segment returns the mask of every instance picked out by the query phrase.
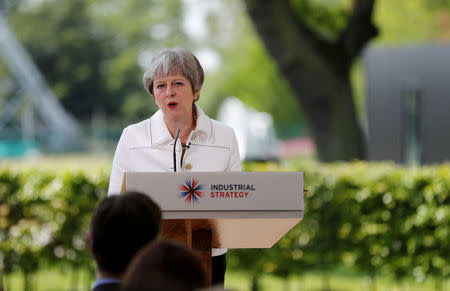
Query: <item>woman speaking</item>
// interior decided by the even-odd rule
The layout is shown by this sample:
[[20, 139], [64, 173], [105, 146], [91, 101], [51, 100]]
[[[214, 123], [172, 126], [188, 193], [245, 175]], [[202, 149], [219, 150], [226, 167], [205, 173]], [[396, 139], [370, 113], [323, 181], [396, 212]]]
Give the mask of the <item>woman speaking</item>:
[[[152, 95], [159, 109], [155, 114], [148, 119], [129, 126], [124, 129], [117, 146], [113, 162], [108, 194], [115, 194], [120, 192], [123, 176], [126, 171], [147, 172], [170, 172], [175, 170], [183, 172], [230, 171], [241, 171], [241, 164], [237, 142], [233, 129], [217, 121], [210, 118], [195, 104], [198, 100], [204, 79], [204, 72], [197, 58], [189, 51], [183, 48], [177, 47], [172, 49], [164, 49], [158, 52], [152, 59], [143, 79], [146, 90]], [[212, 249], [212, 284], [223, 283], [226, 266], [225, 249]], [[176, 160], [172, 157], [175, 148]]]

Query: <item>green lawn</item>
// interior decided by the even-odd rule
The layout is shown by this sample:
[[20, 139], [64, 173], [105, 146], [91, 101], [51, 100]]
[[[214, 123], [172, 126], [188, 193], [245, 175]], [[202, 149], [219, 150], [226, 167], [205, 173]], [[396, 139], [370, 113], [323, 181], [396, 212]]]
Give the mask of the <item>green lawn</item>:
[[[308, 273], [302, 276], [293, 277], [288, 280], [284, 280], [270, 275], [265, 276], [261, 279], [259, 291], [278, 290], [294, 291], [301, 290], [323, 290], [324, 284], [324, 280], [322, 275], [318, 273]], [[331, 290], [338, 291], [349, 291], [372, 290], [372, 285], [368, 277], [351, 275], [344, 275], [335, 273], [330, 276], [330, 284]], [[376, 284], [376, 290], [379, 291], [427, 291], [436, 290], [434, 280], [427, 280], [421, 283], [418, 283], [412, 280], [405, 280], [405, 282], [397, 283], [386, 278], [378, 278]], [[237, 291], [251, 291], [251, 286], [250, 279], [245, 273], [231, 272], [227, 274], [226, 283], [227, 287]], [[442, 284], [442, 290], [446, 291], [450, 290], [450, 279]]]
[[[39, 270], [34, 278], [34, 287], [31, 291], [48, 291], [65, 290], [80, 291], [91, 290], [91, 286], [96, 274], [89, 274], [86, 270], [81, 270], [76, 273], [71, 270], [57, 269], [45, 269], [43, 270]], [[4, 277], [4, 283], [5, 291], [22, 291], [24, 286], [23, 276], [20, 272], [16, 272], [11, 275]], [[77, 273], [77, 277], [73, 275]]]
[[[78, 278], [75, 284], [72, 272], [55, 269], [38, 271], [35, 281], [36, 283], [34, 291], [53, 291], [60, 290], [83, 291], [90, 290], [93, 278], [93, 274], [89, 274], [85, 271], [78, 272]], [[320, 290], [324, 287], [322, 274], [311, 272], [299, 277], [293, 277], [288, 280], [284, 280], [270, 275], [265, 275], [261, 278], [259, 291], [278, 290], [294, 291], [301, 290]], [[440, 290], [435, 288], [435, 281], [430, 279], [420, 283], [410, 280], [406, 280], [400, 284], [386, 278], [378, 278], [376, 284], [376, 291], [425, 291], [438, 290], [446, 291], [450, 290], [450, 280], [444, 281]], [[349, 291], [372, 290], [372, 286], [368, 278], [354, 273], [343, 274], [343, 272], [336, 271], [331, 273], [330, 280], [331, 290], [340, 291]], [[232, 290], [241, 291], [251, 291], [251, 279], [249, 275], [243, 272], [229, 271], [226, 278], [226, 287]], [[19, 291], [23, 290], [23, 280], [20, 273], [14, 273], [13, 275], [7, 276], [5, 282], [5, 291]]]

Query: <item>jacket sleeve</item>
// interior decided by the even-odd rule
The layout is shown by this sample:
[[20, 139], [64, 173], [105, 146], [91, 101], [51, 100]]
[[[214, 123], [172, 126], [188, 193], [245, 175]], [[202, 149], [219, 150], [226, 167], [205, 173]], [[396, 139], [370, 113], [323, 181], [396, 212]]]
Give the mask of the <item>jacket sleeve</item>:
[[126, 166], [127, 157], [126, 157], [128, 153], [126, 129], [124, 129], [117, 145], [113, 161], [108, 191], [108, 196], [114, 194], [120, 194], [123, 178], [123, 176], [127, 169]]
[[240, 172], [242, 171], [241, 166], [241, 161], [240, 156], [239, 149], [236, 137], [233, 130], [232, 135], [232, 144], [230, 154], [230, 158], [228, 162], [228, 165], [225, 171], [228, 172]]

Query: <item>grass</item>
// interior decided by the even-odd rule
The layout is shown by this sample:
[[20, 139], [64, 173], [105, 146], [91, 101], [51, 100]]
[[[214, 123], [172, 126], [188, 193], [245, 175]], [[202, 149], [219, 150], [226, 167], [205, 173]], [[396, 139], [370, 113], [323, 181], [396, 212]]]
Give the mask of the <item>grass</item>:
[[[74, 273], [72, 270], [50, 269], [38, 270], [35, 280], [35, 287], [32, 291], [51, 291], [62, 290], [73, 291], [85, 291], [90, 290], [94, 279], [94, 274], [89, 273], [85, 270], [79, 270], [77, 274], [78, 278], [76, 282], [74, 280]], [[323, 290], [324, 284], [324, 280], [321, 273], [313, 272], [309, 272], [301, 276], [293, 276], [286, 280], [274, 276], [269, 274], [264, 274], [260, 280], [260, 287], [259, 291], [279, 290], [288, 291], [307, 290], [316, 291]], [[330, 273], [330, 290], [337, 291], [349, 291], [372, 290], [373, 286], [368, 278], [360, 274], [352, 272], [343, 272], [338, 270]], [[399, 283], [392, 280], [391, 278], [377, 278], [376, 287], [376, 291], [425, 291], [440, 290], [435, 288], [435, 281], [431, 279], [418, 283], [411, 279], [405, 280]], [[251, 291], [251, 278], [249, 274], [243, 272], [230, 270], [226, 275], [226, 288], [237, 291]], [[5, 291], [19, 291], [23, 290], [23, 276], [18, 271], [5, 278]], [[450, 280], [443, 281], [440, 291], [446, 291], [450, 290]]]
[[[91, 290], [92, 285], [95, 275], [89, 273], [85, 270], [78, 270], [77, 272], [67, 269], [56, 269], [52, 268], [50, 269], [44, 269], [37, 271], [37, 272], [33, 279], [34, 286], [33, 291], [53, 291], [62, 290], [82, 291]], [[5, 291], [19, 291], [24, 290], [24, 285], [23, 274], [20, 272], [15, 272], [12, 274], [4, 277], [4, 283]], [[77, 282], [75, 282], [75, 278], [77, 278]]]
[[[270, 275], [265, 275], [261, 278], [259, 291], [278, 290], [294, 291], [301, 290], [310, 290], [315, 291], [324, 290], [324, 279], [321, 273], [310, 272], [301, 276], [294, 276], [286, 280]], [[388, 278], [377, 278], [376, 285], [376, 291], [430, 291], [435, 290], [435, 281], [431, 279], [426, 280], [420, 283], [410, 279], [400, 282], [396, 282]], [[365, 276], [345, 275], [332, 273], [330, 277], [330, 290], [337, 291], [349, 291], [372, 290], [373, 286], [369, 278]], [[227, 288], [238, 291], [251, 291], [251, 278], [243, 273], [235, 272], [227, 272], [226, 284]], [[450, 290], [450, 281], [448, 280], [443, 282], [441, 290]]]

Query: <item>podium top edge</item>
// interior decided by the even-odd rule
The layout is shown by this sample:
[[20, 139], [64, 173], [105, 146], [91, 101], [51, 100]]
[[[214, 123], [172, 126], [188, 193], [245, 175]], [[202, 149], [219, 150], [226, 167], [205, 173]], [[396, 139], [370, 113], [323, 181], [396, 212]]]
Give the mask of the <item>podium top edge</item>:
[[244, 171], [240, 172], [236, 171], [230, 172], [210, 171], [206, 171], [184, 172], [166, 172], [160, 171], [162, 172], [148, 171], [127, 171], [124, 173], [129, 173], [133, 174], [136, 173], [167, 174], [219, 174], [224, 175], [231, 174], [251, 174], [255, 173], [276, 174], [290, 174], [288, 173], [297, 174], [302, 174], [305, 172], [303, 171]]

